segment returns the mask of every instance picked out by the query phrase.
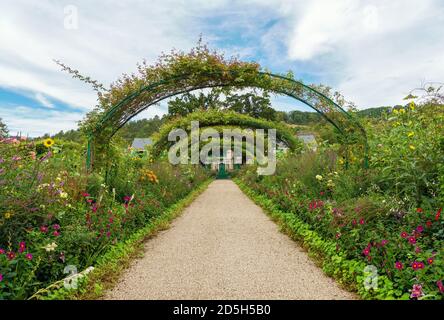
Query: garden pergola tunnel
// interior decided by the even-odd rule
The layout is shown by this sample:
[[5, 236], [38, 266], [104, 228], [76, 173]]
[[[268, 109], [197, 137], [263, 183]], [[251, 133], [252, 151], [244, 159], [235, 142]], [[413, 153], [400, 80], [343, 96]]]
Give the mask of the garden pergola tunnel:
[[[200, 89], [219, 87], [248, 88], [258, 88], [278, 94], [285, 95], [301, 102], [317, 112], [337, 130], [343, 138], [346, 149], [352, 144], [357, 145], [362, 150], [364, 167], [368, 168], [368, 147], [366, 133], [358, 119], [325, 95], [311, 87], [289, 77], [270, 73], [252, 70], [251, 72], [222, 71], [212, 72], [205, 72], [199, 71], [172, 76], [141, 86], [136, 90], [127, 95], [101, 115], [88, 135], [87, 160], [87, 168], [90, 172], [93, 167], [96, 143], [107, 143], [119, 129], [134, 117], [151, 106], [165, 99], [178, 95]], [[348, 153], [346, 153], [346, 162], [348, 165]]]

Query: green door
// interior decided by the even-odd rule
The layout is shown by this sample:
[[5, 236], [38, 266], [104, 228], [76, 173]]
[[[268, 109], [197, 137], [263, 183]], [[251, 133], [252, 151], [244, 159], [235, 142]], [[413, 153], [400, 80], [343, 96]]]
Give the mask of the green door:
[[228, 175], [225, 168], [225, 164], [224, 163], [220, 163], [218, 169], [217, 179], [224, 179], [228, 178]]

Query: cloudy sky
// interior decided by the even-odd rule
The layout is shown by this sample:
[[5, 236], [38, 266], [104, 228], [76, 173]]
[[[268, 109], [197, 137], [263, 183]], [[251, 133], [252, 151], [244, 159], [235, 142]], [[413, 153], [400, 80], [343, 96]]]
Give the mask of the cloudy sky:
[[[444, 2], [440, 0], [393, 0], [389, 1], [329, 0], [302, 1], [296, 0], [166, 0], [156, 1], [128, 0], [76, 1], [34, 0], [0, 0], [0, 115], [14, 134], [18, 131], [33, 136], [75, 128], [77, 122], [96, 104], [96, 94], [90, 87], [62, 72], [52, 59], [59, 60], [106, 85], [117, 79], [122, 73], [135, 71], [136, 63], [144, 59], [154, 61], [158, 55], [173, 48], [187, 50], [195, 44], [200, 34], [210, 46], [249, 61], [257, 61], [264, 67], [276, 72], [294, 71], [297, 77], [308, 83], [322, 83], [342, 92], [348, 100], [354, 101], [360, 108], [397, 104], [412, 89], [427, 81], [444, 81]], [[278, 98], [273, 101], [279, 110], [301, 109], [288, 100]], [[166, 112], [164, 104], [144, 113], [148, 117]]]

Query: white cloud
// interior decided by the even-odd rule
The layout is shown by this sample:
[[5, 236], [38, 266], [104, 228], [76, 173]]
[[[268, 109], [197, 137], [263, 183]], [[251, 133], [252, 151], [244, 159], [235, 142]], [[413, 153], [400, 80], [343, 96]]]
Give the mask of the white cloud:
[[43, 106], [47, 108], [51, 109], [55, 108], [53, 103], [48, 100], [44, 95], [39, 92], [35, 94], [35, 99]]
[[424, 80], [439, 81], [444, 79], [444, 43], [441, 38], [444, 31], [444, 9], [442, 2], [430, 0], [415, 1], [411, 0], [373, 1], [354, 1], [350, 0], [330, 1], [311, 1], [303, 12], [293, 19], [293, 31], [288, 40], [288, 57], [293, 60], [316, 64], [324, 71], [320, 81], [326, 82], [343, 92], [347, 98], [354, 101], [362, 108], [401, 103], [404, 96]]

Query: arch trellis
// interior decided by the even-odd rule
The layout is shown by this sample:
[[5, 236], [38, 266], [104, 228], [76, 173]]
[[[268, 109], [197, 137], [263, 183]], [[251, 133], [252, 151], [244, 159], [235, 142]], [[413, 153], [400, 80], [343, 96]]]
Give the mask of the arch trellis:
[[104, 111], [90, 129], [88, 136], [87, 163], [88, 170], [92, 168], [95, 151], [95, 144], [98, 140], [102, 143], [110, 140], [118, 130], [134, 117], [152, 105], [156, 104], [165, 99], [178, 95], [200, 89], [219, 87], [246, 88], [257, 88], [291, 97], [303, 103], [313, 109], [338, 130], [344, 138], [344, 143], [346, 147], [353, 144], [359, 146], [363, 153], [364, 167], [368, 167], [368, 147], [366, 133], [363, 127], [355, 117], [322, 93], [307, 85], [290, 77], [256, 70], [258, 68], [248, 68], [244, 70], [229, 70], [223, 69], [209, 72], [200, 70], [172, 75], [147, 84], [141, 85]]

